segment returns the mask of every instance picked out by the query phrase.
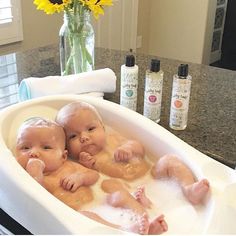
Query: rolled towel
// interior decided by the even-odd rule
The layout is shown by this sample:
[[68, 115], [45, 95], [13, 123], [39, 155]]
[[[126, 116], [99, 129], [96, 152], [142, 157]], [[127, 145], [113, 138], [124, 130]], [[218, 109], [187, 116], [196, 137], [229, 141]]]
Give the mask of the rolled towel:
[[95, 70], [94, 71], [71, 75], [65, 76], [50, 76], [39, 78], [35, 77], [31, 77], [23, 79], [20, 83], [18, 96], [20, 101], [24, 101], [29, 99], [48, 95], [63, 94], [76, 94], [96, 92], [101, 93], [107, 92], [108, 93], [115, 92], [116, 88], [116, 76], [114, 72], [108, 68], [103, 69]]

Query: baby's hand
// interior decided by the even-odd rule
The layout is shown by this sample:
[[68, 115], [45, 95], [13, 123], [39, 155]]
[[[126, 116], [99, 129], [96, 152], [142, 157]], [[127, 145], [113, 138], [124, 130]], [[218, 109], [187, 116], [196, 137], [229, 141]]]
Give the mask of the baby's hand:
[[45, 168], [45, 164], [42, 160], [35, 158], [30, 158], [26, 166], [26, 171], [35, 179], [40, 183], [42, 183], [43, 179], [43, 172]]
[[94, 157], [88, 153], [86, 152], [81, 152], [79, 156], [79, 163], [88, 168], [93, 169], [94, 169], [95, 161], [96, 161]]
[[114, 155], [114, 157], [115, 161], [120, 162], [127, 162], [133, 157], [133, 153], [132, 150], [129, 145], [123, 145], [119, 147], [115, 150]]
[[82, 184], [82, 179], [80, 178], [81, 176], [77, 173], [73, 173], [75, 174], [72, 174], [68, 176], [63, 177], [60, 182], [61, 186], [66, 190], [73, 192], [75, 192]]

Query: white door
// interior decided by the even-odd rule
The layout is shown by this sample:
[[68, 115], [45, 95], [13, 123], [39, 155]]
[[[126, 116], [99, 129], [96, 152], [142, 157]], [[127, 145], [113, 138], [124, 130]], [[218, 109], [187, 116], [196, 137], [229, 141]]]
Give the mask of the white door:
[[104, 12], [106, 13], [98, 19], [93, 21], [95, 32], [95, 38], [96, 46], [106, 48], [112, 49], [129, 51], [131, 48], [134, 53], [136, 50], [137, 26], [138, 18], [138, 6], [139, 0], [114, 0], [113, 6], [109, 7], [105, 7]]

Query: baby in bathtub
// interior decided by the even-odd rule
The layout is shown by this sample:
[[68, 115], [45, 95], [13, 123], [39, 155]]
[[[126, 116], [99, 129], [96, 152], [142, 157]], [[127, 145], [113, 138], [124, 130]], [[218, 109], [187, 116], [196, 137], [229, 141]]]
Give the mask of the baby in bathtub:
[[144, 149], [140, 143], [135, 140], [128, 140], [113, 130], [109, 129], [110, 130], [105, 129], [104, 125], [100, 116], [94, 107], [87, 103], [81, 102], [74, 102], [63, 107], [58, 113], [56, 119], [57, 122], [65, 128], [67, 147], [70, 157], [87, 167], [100, 171], [100, 172], [112, 177], [121, 178], [127, 180], [133, 180], [144, 175], [150, 168], [150, 167], [144, 158]]
[[65, 134], [63, 128], [53, 121], [38, 117], [34, 117], [27, 120], [22, 124], [18, 132], [15, 152], [17, 161], [28, 173], [51, 193], [73, 208], [77, 210], [84, 204], [93, 200], [93, 196], [89, 186], [95, 183], [99, 177], [98, 173], [79, 164], [67, 159], [68, 154], [65, 148]]
[[142, 234], [159, 234], [167, 230], [167, 225], [162, 214], [150, 223], [149, 222], [144, 206], [140, 203], [120, 184], [111, 180], [107, 180], [103, 183], [105, 191], [113, 193], [106, 198], [108, 203], [115, 207], [122, 207], [132, 209], [136, 220], [132, 224], [127, 227], [113, 224], [103, 219], [95, 213], [87, 211], [81, 211], [81, 206], [93, 200], [92, 190], [88, 187], [97, 181], [99, 176], [96, 171], [87, 168], [77, 163], [67, 159], [67, 151], [65, 148], [65, 134], [62, 127], [53, 121], [38, 117], [34, 117], [24, 122], [18, 132], [15, 154], [18, 162], [31, 176], [55, 196], [69, 206], [83, 214], [99, 222], [107, 225], [113, 227]]
[[[57, 114], [56, 121], [64, 127], [66, 133], [67, 147], [70, 156], [81, 164], [89, 168], [97, 170], [110, 176], [131, 180], [135, 179], [145, 174], [148, 170], [149, 166], [144, 157], [145, 151], [143, 146], [138, 141], [126, 139], [117, 133], [106, 133], [105, 127], [101, 118], [95, 107], [87, 103], [78, 101], [69, 104], [61, 108]], [[183, 193], [192, 204], [198, 204], [202, 202], [209, 190], [209, 183], [207, 179], [196, 180], [191, 170], [181, 161], [175, 155], [165, 155], [158, 160], [154, 165], [151, 172], [154, 178], [162, 178], [171, 177], [176, 179], [182, 188]]]

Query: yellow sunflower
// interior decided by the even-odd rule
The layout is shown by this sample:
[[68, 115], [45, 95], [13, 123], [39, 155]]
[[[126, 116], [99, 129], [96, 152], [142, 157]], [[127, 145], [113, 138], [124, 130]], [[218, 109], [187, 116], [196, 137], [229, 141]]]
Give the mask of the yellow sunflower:
[[68, 5], [72, 3], [72, 0], [34, 0], [34, 4], [37, 5], [37, 9], [39, 10], [43, 10], [46, 14], [54, 14], [55, 12], [59, 12], [58, 13], [64, 10]]
[[101, 14], [103, 15], [104, 13], [103, 6], [111, 6], [112, 4], [112, 0], [80, 0], [80, 1], [83, 5], [87, 5], [88, 8], [92, 11], [95, 18], [98, 19], [99, 15]]

